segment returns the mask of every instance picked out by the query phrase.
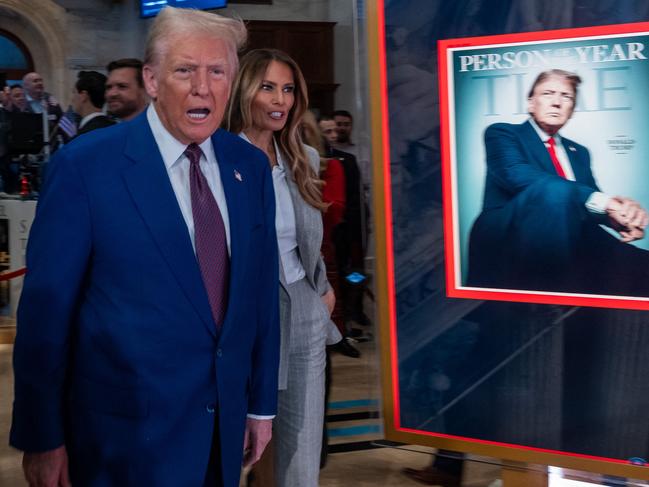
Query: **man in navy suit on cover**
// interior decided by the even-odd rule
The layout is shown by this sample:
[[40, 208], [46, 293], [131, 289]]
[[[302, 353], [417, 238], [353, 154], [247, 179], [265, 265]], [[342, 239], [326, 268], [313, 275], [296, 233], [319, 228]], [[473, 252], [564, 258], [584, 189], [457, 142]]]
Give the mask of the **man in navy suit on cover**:
[[27, 248], [27, 274], [20, 303], [14, 354], [15, 399], [10, 443], [24, 452], [23, 467], [30, 486], [153, 486], [157, 487], [238, 486], [241, 465], [257, 461], [270, 437], [272, 418], [276, 411], [279, 339], [278, 322], [278, 270], [272, 178], [266, 156], [238, 137], [218, 129], [238, 66], [237, 51], [247, 37], [242, 22], [199, 11], [166, 8], [152, 24], [147, 42], [144, 79], [152, 104], [136, 119], [79, 137], [55, 155], [38, 207]]
[[[531, 118], [522, 124], [495, 123], [486, 129], [485, 140], [487, 163], [483, 210], [473, 225], [470, 238], [468, 285], [482, 287], [640, 296], [649, 296], [649, 253], [627, 243], [643, 238], [649, 220], [647, 212], [635, 201], [627, 197], [606, 195], [598, 188], [591, 170], [589, 152], [585, 147], [560, 135], [559, 131], [569, 120], [574, 110], [580, 78], [574, 73], [556, 69], [539, 74], [528, 95], [528, 111]], [[606, 225], [617, 232], [617, 238], [599, 226]]]

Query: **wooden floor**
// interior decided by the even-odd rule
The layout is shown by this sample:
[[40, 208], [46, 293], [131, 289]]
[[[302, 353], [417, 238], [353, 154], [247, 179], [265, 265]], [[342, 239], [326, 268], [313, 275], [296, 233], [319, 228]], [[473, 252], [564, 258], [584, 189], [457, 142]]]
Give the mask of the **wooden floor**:
[[[405, 467], [420, 468], [430, 464], [434, 450], [426, 447], [408, 445], [397, 447], [378, 447], [362, 450], [354, 450], [354, 446], [362, 448], [379, 444], [383, 438], [381, 421], [379, 413], [381, 392], [379, 387], [378, 360], [374, 340], [356, 344], [361, 352], [360, 359], [346, 357], [339, 354], [332, 354], [333, 378], [328, 414], [328, 428], [330, 436], [330, 448], [334, 453], [329, 454], [327, 466], [321, 471], [320, 482], [321, 487], [373, 486], [398, 487], [422, 486], [403, 475], [400, 470]], [[500, 467], [489, 463], [467, 462], [464, 486], [486, 487], [493, 485], [500, 475]], [[370, 415], [370, 419], [344, 420], [345, 416], [352, 417]]]
[[[326, 466], [321, 472], [320, 487], [367, 487], [371, 486], [394, 487], [407, 487], [420, 485], [402, 475], [400, 470], [404, 467], [420, 468], [430, 464], [434, 450], [426, 447], [408, 445], [387, 447], [380, 441], [383, 437], [381, 429], [378, 379], [377, 375], [378, 365], [373, 341], [357, 344], [363, 355], [358, 359], [332, 354], [333, 381], [328, 414], [328, 428], [330, 436], [330, 452]], [[0, 487], [22, 487], [27, 485], [22, 477], [20, 453], [7, 446], [13, 394], [13, 384], [11, 363], [12, 345], [0, 345]], [[463, 486], [478, 487], [500, 487], [500, 467], [483, 458], [476, 458], [465, 463]], [[634, 483], [629, 485], [647, 485]]]
[[[429, 464], [433, 450], [423, 447], [386, 448], [379, 447], [354, 451], [360, 445], [367, 448], [369, 443], [382, 438], [380, 421], [378, 417], [380, 393], [378, 387], [376, 359], [373, 341], [358, 345], [362, 352], [362, 357], [356, 360], [333, 353], [332, 360], [334, 372], [329, 411], [330, 446], [333, 451], [351, 449], [352, 451], [330, 453], [327, 465], [321, 472], [321, 487], [348, 486], [370, 486], [403, 487], [419, 485], [403, 476], [400, 471], [403, 466], [419, 467]], [[22, 487], [27, 485], [22, 476], [20, 453], [7, 446], [11, 415], [11, 407], [13, 395], [13, 384], [11, 363], [12, 345], [0, 345], [0, 487]], [[487, 486], [498, 477], [499, 469], [494, 466], [470, 468], [475, 481], [464, 483], [471, 486]]]
[[0, 345], [0, 486], [5, 487], [20, 487], [28, 485], [23, 480], [21, 465], [21, 457], [19, 453], [8, 446], [8, 437], [11, 418], [11, 407], [13, 400], [13, 376], [11, 364], [12, 345]]

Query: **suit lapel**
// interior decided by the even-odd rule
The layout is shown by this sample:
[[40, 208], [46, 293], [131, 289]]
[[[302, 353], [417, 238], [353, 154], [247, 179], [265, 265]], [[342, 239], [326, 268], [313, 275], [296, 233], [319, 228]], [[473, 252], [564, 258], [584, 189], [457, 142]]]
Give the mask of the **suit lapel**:
[[124, 155], [134, 161], [134, 165], [125, 170], [123, 176], [132, 198], [150, 231], [157, 246], [176, 278], [182, 290], [212, 335], [216, 336], [216, 331], [205, 289], [186, 225], [179, 207], [161, 155], [147, 121], [146, 112], [133, 122], [133, 129], [129, 132]]
[[531, 152], [534, 159], [542, 169], [551, 174], [557, 174], [548, 151], [544, 143], [540, 138], [529, 121], [527, 121], [522, 125], [524, 133], [524, 139], [525, 143]]
[[590, 168], [585, 164], [580, 156], [577, 148], [573, 142], [568, 139], [562, 137], [562, 144], [565, 150], [571, 165], [576, 181], [582, 183], [588, 184]]
[[234, 315], [230, 311], [236, 308], [236, 300], [245, 293], [245, 285], [243, 281], [247, 259], [249, 243], [249, 234], [252, 227], [248, 205], [248, 193], [245, 170], [245, 161], [241, 161], [238, 153], [235, 149], [235, 144], [228, 143], [225, 139], [229, 134], [220, 128], [212, 137], [215, 154], [219, 167], [219, 171], [227, 203], [230, 233], [230, 246], [231, 250], [230, 269], [230, 282], [228, 294], [228, 308], [221, 332], [221, 340], [235, 326], [231, 323]]
[[312, 245], [309, 245], [310, 239], [310, 229], [315, 226], [311, 222], [315, 212], [317, 211], [305, 202], [300, 193], [291, 171], [287, 164], [285, 164], [286, 178], [289, 187], [295, 215], [296, 227], [296, 238], [299, 249], [301, 261], [306, 273], [306, 276], [310, 283], [315, 286], [313, 279], [318, 254], [313, 253]]

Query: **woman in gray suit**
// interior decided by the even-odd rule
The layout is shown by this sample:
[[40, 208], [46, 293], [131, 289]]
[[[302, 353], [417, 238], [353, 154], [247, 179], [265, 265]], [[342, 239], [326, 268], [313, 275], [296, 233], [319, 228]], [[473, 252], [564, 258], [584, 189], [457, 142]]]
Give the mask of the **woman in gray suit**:
[[321, 197], [321, 182], [318, 177], [319, 156], [316, 150], [302, 143], [299, 129], [301, 118], [308, 106], [306, 85], [299, 67], [286, 53], [271, 49], [260, 49], [249, 52], [242, 58], [239, 74], [233, 85], [233, 92], [227, 112], [227, 127], [266, 153], [271, 164], [276, 201], [276, 225], [280, 258], [280, 312], [281, 334], [278, 410], [273, 426], [275, 482], [278, 487], [314, 487], [318, 485], [320, 455], [324, 414], [325, 345], [341, 340], [340, 334], [329, 318], [336, 299], [327, 281], [325, 269], [320, 252], [322, 240], [322, 212], [327, 208]]

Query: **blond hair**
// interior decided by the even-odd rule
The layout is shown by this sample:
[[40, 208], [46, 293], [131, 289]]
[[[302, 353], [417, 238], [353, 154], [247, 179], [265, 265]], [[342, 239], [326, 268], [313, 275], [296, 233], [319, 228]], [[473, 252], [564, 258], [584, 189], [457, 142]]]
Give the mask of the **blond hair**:
[[320, 156], [324, 156], [324, 144], [319, 126], [315, 116], [311, 110], [306, 110], [301, 121], [300, 128], [302, 140], [308, 145], [316, 149]]
[[157, 16], [149, 30], [145, 46], [145, 53], [144, 64], [155, 67], [165, 55], [172, 41], [178, 36], [193, 35], [202, 35], [211, 36], [223, 40], [227, 46], [229, 75], [233, 80], [238, 68], [238, 52], [245, 44], [247, 37], [246, 28], [242, 20], [224, 17], [217, 14], [193, 9], [177, 8], [166, 6]]
[[260, 88], [267, 69], [271, 62], [275, 61], [286, 65], [291, 69], [295, 83], [294, 100], [293, 106], [289, 112], [286, 123], [279, 133], [275, 135], [280, 150], [287, 160], [302, 198], [310, 205], [320, 210], [326, 209], [327, 205], [323, 203], [321, 189], [322, 183], [309, 162], [303, 145], [300, 129], [302, 118], [308, 107], [308, 96], [305, 80], [298, 65], [292, 58], [282, 51], [274, 49], [257, 49], [249, 52], [241, 59], [239, 73], [233, 84], [231, 97], [226, 112], [226, 128], [235, 133], [239, 133], [253, 126], [252, 103], [255, 96]]

